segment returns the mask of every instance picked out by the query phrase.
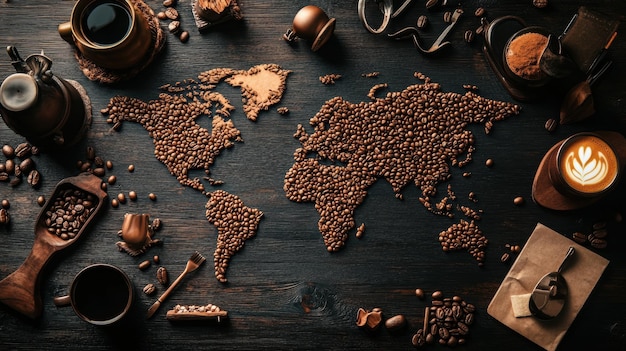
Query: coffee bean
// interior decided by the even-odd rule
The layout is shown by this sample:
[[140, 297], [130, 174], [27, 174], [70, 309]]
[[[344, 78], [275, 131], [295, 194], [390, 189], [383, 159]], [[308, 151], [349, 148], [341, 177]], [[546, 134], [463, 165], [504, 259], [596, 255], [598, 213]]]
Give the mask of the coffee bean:
[[128, 172], [132, 172], [130, 173], [134, 172], [135, 168], [135, 166], [131, 164], [132, 165], [129, 165], [127, 169], [128, 169]]
[[117, 180], [116, 176], [112, 175], [110, 176], [109, 176], [107, 181], [109, 185], [113, 185], [115, 184]]
[[424, 291], [422, 289], [418, 288], [415, 291], [416, 296], [420, 299], [423, 299], [424, 297]]
[[176, 0], [164, 0], [163, 2], [163, 6], [166, 7], [171, 7], [176, 5]]
[[154, 193], [150, 193], [149, 195], [149, 199], [153, 201], [156, 201], [157, 197]]
[[163, 20], [167, 19], [167, 15], [165, 14], [166, 13], [162, 11], [157, 13], [157, 18], [161, 20]]
[[180, 35], [179, 39], [182, 43], [186, 43], [189, 39], [189, 32], [187, 31], [183, 31]]
[[125, 197], [124, 193], [118, 193], [117, 197], [117, 201], [118, 200], [120, 204], [125, 204], [126, 202], [126, 195]]
[[484, 8], [482, 7], [480, 7], [476, 9], [474, 15], [477, 17], [482, 17], [484, 16], [486, 12]]
[[420, 15], [417, 20], [417, 24], [416, 22], [417, 28], [423, 29], [427, 27], [429, 23], [428, 17], [425, 15]]
[[494, 163], [493, 159], [490, 158], [485, 161], [485, 165], [488, 167], [492, 167], [494, 164]]
[[165, 15], [168, 19], [173, 20], [177, 20], [179, 17], [178, 11], [175, 9], [170, 7], [165, 10]]
[[398, 331], [402, 329], [406, 326], [406, 319], [404, 315], [400, 314], [389, 318], [385, 321], [385, 326], [389, 331], [393, 332]]
[[42, 195], [40, 195], [39, 197], [38, 195], [37, 202], [39, 206], [43, 206], [45, 203], [45, 197]]
[[111, 169], [113, 168], [113, 164], [112, 161], [108, 160], [105, 163], [106, 168], [110, 170]]
[[92, 171], [93, 174], [98, 177], [103, 177], [105, 174], [105, 169], [101, 167], [96, 167], [98, 168], [94, 168]]
[[514, 198], [513, 202], [516, 206], [520, 206], [524, 204], [525, 201], [523, 197], [519, 196]]
[[597, 249], [605, 249], [607, 246], [607, 242], [605, 239], [597, 238], [593, 238], [590, 242], [591, 246]]
[[603, 239], [607, 237], [608, 233], [609, 232], [605, 229], [596, 229], [598, 230], [594, 230], [592, 234], [594, 236], [597, 238]]
[[10, 201], [7, 199], [3, 199], [0, 203], [1, 207], [7, 209], [11, 208], [10, 207]]
[[114, 209], [115, 208], [119, 207], [119, 200], [118, 202], [117, 198], [115, 198], [111, 200], [111, 205]]
[[27, 177], [27, 183], [33, 187], [35, 188], [39, 186], [41, 178], [40, 174], [36, 169], [30, 171]]
[[548, 0], [533, 0], [533, 5], [538, 8], [543, 8], [547, 7], [548, 3]]
[[557, 130], [558, 123], [556, 119], [552, 119], [552, 118], [547, 120], [544, 127], [548, 132], [552, 133]]
[[8, 182], [10, 178], [9, 174], [6, 172], [0, 172], [0, 182]]
[[466, 30], [464, 34], [464, 39], [467, 43], [471, 43], [474, 41], [475, 35], [474, 31], [470, 30]]
[[8, 175], [14, 174], [15, 168], [15, 161], [12, 159], [7, 159], [5, 162], [5, 167], [6, 173], [10, 174]]
[[448, 11], [445, 11], [443, 15], [443, 21], [446, 23], [450, 23], [452, 20], [452, 12]]
[[10, 216], [8, 210], [4, 208], [0, 208], [0, 225], [6, 225], [10, 224]]
[[162, 226], [162, 222], [161, 221], [159, 218], [154, 218], [154, 219], [151, 226], [154, 231], [156, 231], [160, 230]]
[[425, 340], [424, 333], [423, 329], [419, 329], [413, 336], [412, 338], [412, 342], [413, 346], [417, 347], [421, 347], [425, 345], [426, 341]]
[[482, 35], [484, 33], [485, 27], [484, 25], [481, 25], [475, 29], [476, 36], [477, 35]]
[[607, 225], [607, 223], [605, 222], [597, 222], [592, 225], [593, 230], [605, 229]]
[[140, 270], [144, 270], [151, 266], [151, 261], [147, 260], [143, 260], [138, 266], [138, 267]]
[[20, 177], [14, 177], [9, 181], [9, 185], [12, 187], [16, 187], [22, 183], [22, 178]]
[[508, 262], [509, 258], [510, 258], [510, 254], [506, 252], [501, 256], [501, 262], [505, 263]]
[[152, 295], [156, 290], [156, 288], [154, 284], [150, 283], [143, 288], [143, 292], [147, 295]]
[[160, 259], [158, 255], [155, 255], [153, 258], [153, 262], [157, 264], [160, 262]]
[[168, 273], [165, 267], [162, 266], [158, 268], [156, 273], [157, 281], [161, 284], [165, 286], [167, 286], [169, 283], [169, 278]]
[[8, 144], [4, 144], [2, 148], [2, 152], [7, 159], [11, 159], [15, 157], [15, 152], [14, 148], [10, 145]]
[[443, 299], [443, 295], [442, 291], [436, 290], [438, 291], [434, 291], [431, 296], [433, 300], [441, 300]]
[[180, 25], [180, 21], [171, 21], [168, 25], [168, 29], [170, 33], [175, 34], [181, 33], [180, 32], [181, 30]]
[[23, 159], [31, 156], [32, 154], [32, 146], [27, 142], [23, 142], [18, 145], [15, 149], [15, 154], [18, 158]]
[[105, 166], [105, 162], [104, 161], [101, 157], [97, 156], [96, 156], [93, 161], [94, 165], [97, 167], [103, 168]]

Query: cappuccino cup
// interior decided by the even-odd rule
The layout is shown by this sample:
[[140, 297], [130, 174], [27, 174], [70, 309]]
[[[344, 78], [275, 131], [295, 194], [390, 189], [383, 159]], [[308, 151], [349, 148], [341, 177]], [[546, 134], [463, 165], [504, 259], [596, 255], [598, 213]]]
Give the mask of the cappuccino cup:
[[61, 37], [68, 42], [75, 45], [78, 51], [86, 58], [101, 67], [114, 70], [128, 69], [138, 65], [145, 59], [152, 46], [152, 35], [146, 17], [133, 4], [130, 0], [78, 0], [73, 7], [69, 21], [58, 25], [58, 31]]
[[57, 297], [54, 300], [55, 305], [59, 307], [71, 305], [77, 316], [88, 323], [101, 326], [110, 325], [120, 320], [128, 313], [134, 298], [134, 288], [127, 274], [117, 267], [109, 264], [93, 264], [82, 269], [72, 280], [68, 295]]
[[566, 139], [558, 149], [551, 161], [549, 174], [551, 182], [559, 192], [580, 197], [590, 198], [602, 195], [610, 191], [620, 179], [620, 168], [619, 159], [612, 147], [606, 141], [596, 134], [592, 133], [578, 133]]

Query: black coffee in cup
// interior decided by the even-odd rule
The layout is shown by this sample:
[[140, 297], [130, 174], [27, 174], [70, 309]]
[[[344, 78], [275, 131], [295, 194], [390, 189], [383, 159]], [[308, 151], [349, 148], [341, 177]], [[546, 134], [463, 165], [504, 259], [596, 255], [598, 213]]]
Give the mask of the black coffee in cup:
[[85, 37], [96, 45], [101, 45], [105, 46], [115, 44], [123, 40], [128, 34], [132, 26], [132, 20], [130, 12], [124, 7], [118, 3], [106, 1], [95, 2], [86, 7], [82, 15], [82, 30]]
[[110, 325], [122, 319], [129, 310], [134, 298], [133, 286], [128, 276], [122, 270], [115, 266], [107, 264], [93, 264], [83, 269], [74, 277], [68, 295], [56, 297], [53, 302], [59, 307], [71, 305], [78, 316], [85, 321], [95, 325]]

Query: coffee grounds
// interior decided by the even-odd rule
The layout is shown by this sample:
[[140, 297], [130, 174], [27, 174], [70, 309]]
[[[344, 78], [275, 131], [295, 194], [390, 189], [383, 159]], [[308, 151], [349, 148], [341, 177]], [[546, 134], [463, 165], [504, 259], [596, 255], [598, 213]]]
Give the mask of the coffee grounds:
[[[400, 92], [390, 92], [384, 97], [373, 101], [354, 104], [337, 97], [327, 101], [309, 122], [314, 129], [309, 135], [301, 124], [294, 135], [303, 146], [295, 151], [293, 166], [287, 171], [284, 181], [284, 191], [289, 199], [296, 202], [313, 202], [320, 216], [318, 226], [328, 251], [337, 251], [345, 245], [349, 231], [355, 227], [354, 212], [367, 195], [367, 189], [379, 179], [383, 178], [390, 183], [398, 198], [402, 198], [401, 191], [411, 182], [422, 190], [420, 201], [429, 212], [451, 217], [455, 207], [448, 202], [456, 199], [450, 187], [446, 199], [434, 204], [438, 184], [451, 179], [450, 166], [462, 167], [471, 162], [474, 149], [474, 136], [466, 127], [470, 124], [483, 123], [488, 134], [495, 122], [520, 113], [520, 107], [510, 103], [486, 99], [471, 91], [461, 94], [440, 91], [440, 85], [431, 81], [420, 73], [415, 73], [416, 77], [424, 80], [424, 84], [412, 85]], [[475, 214], [464, 208], [466, 214]]]

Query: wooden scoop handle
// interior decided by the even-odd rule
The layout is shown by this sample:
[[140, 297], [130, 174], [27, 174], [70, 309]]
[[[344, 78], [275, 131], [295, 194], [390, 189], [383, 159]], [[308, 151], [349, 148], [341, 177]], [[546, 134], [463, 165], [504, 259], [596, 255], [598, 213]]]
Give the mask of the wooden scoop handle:
[[55, 247], [49, 245], [36, 238], [29, 256], [25, 260], [19, 268], [0, 282], [0, 302], [28, 317], [34, 319], [40, 316], [42, 311], [42, 301], [40, 291], [40, 274], [46, 264], [55, 252]]

